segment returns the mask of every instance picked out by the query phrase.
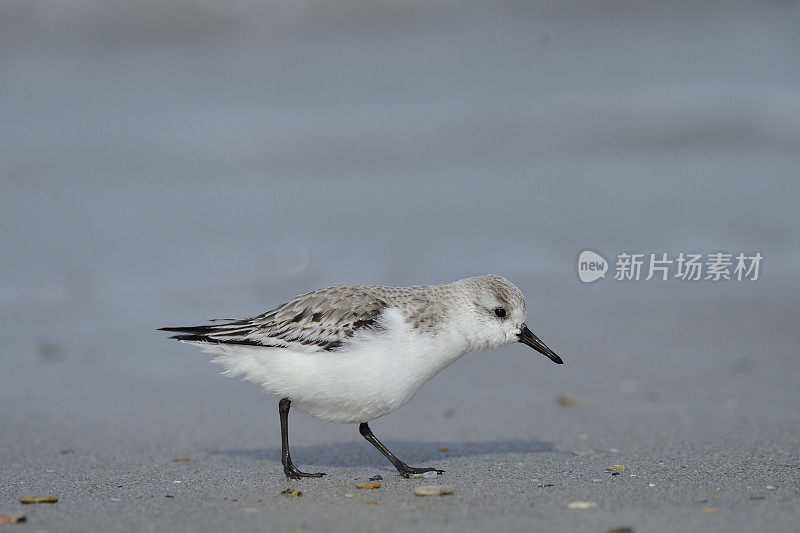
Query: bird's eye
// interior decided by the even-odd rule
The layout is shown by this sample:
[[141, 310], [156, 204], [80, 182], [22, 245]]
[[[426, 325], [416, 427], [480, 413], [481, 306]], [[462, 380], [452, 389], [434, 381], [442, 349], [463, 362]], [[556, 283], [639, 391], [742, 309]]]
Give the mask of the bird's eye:
[[500, 318], [502, 318], [506, 317], [506, 310], [503, 308], [496, 308], [494, 311], [495, 315]]

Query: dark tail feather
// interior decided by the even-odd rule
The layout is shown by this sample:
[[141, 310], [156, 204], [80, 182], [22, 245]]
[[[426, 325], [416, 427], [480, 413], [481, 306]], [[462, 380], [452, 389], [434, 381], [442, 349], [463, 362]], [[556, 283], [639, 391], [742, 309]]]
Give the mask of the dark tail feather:
[[181, 333], [180, 335], [174, 335], [169, 338], [181, 341], [213, 341], [206, 336], [214, 331], [211, 326], [194, 326], [190, 327], [186, 327], [170, 327], [158, 328], [159, 331], [163, 331]]
[[175, 339], [179, 341], [192, 341], [225, 344], [247, 345], [252, 346], [265, 346], [260, 343], [255, 341], [244, 339], [228, 340], [208, 337], [203, 335], [175, 335], [170, 337], [171, 339]]
[[213, 333], [215, 330], [219, 330], [219, 326], [206, 325], [204, 326], [170, 327], [157, 328], [159, 331], [176, 332], [180, 333], [184, 333], [196, 335], [205, 335]]
[[202, 335], [173, 335], [168, 338], [175, 339], [181, 341], [197, 341], [210, 342], [214, 342], [214, 340]]
[[[176, 332], [182, 334], [169, 337], [181, 341], [190, 341], [205, 342], [225, 344], [233, 344], [259, 346], [265, 346], [259, 342], [242, 338], [234, 338], [228, 339], [216, 337], [216, 335], [234, 335], [238, 333], [220, 332], [220, 325], [214, 325], [210, 326], [174, 327], [157, 328], [159, 331]], [[210, 337], [213, 333], [215, 337]]]

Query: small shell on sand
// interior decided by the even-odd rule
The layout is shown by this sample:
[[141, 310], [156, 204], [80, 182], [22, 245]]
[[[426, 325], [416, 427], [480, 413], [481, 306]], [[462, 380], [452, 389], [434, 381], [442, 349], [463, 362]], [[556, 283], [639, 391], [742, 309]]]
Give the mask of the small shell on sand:
[[453, 494], [454, 490], [452, 487], [436, 485], [427, 485], [425, 486], [421, 486], [414, 489], [414, 494], [417, 496], [425, 496], [446, 495]]
[[583, 501], [574, 501], [567, 504], [567, 508], [571, 510], [587, 510], [594, 509], [598, 507], [595, 502]]
[[58, 502], [58, 498], [56, 496], [48, 495], [27, 495], [19, 498], [20, 503], [27, 504], [52, 503]]

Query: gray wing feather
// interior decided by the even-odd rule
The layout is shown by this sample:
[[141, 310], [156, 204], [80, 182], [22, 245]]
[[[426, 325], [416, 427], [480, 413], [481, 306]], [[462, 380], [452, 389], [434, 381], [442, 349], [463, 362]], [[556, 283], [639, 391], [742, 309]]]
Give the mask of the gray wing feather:
[[189, 327], [163, 328], [163, 330], [182, 333], [173, 337], [179, 340], [194, 342], [213, 342], [278, 347], [290, 347], [300, 345], [307, 349], [334, 350], [361, 328], [376, 327], [378, 316], [390, 305], [375, 287], [335, 286], [301, 295], [273, 309], [255, 317], [231, 320], [226, 323]]

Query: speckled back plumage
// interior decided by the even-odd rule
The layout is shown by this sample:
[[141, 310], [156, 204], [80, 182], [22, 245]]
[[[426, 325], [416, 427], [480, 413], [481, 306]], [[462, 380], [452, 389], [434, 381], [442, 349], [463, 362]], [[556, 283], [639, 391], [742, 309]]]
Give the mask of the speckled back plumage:
[[339, 286], [333, 286], [303, 294], [260, 315], [251, 318], [230, 320], [224, 323], [190, 327], [164, 328], [184, 334], [174, 336], [179, 340], [199, 342], [210, 342], [257, 345], [275, 347], [290, 347], [298, 344], [330, 351], [334, 350], [359, 329], [377, 326], [376, 320], [386, 308], [391, 307], [399, 309], [414, 317], [416, 327], [430, 327], [440, 306], [433, 305], [435, 299], [434, 295], [443, 291], [444, 287]]
[[362, 328], [379, 327], [378, 318], [384, 310], [391, 307], [400, 310], [408, 319], [410, 327], [427, 332], [448, 313], [446, 302], [455, 298], [463, 298], [464, 294], [475, 293], [484, 290], [492, 291], [500, 302], [525, 302], [521, 294], [510, 282], [499, 276], [488, 275], [461, 280], [447, 285], [402, 287], [337, 285], [303, 294], [258, 316], [244, 319], [235, 319], [216, 324], [163, 329], [181, 333], [173, 338], [193, 342], [211, 342], [287, 348], [302, 346], [305, 350], [314, 349], [333, 351], [340, 347], [345, 340]]

